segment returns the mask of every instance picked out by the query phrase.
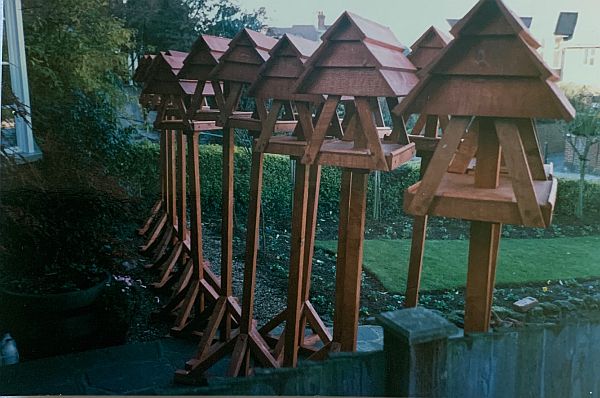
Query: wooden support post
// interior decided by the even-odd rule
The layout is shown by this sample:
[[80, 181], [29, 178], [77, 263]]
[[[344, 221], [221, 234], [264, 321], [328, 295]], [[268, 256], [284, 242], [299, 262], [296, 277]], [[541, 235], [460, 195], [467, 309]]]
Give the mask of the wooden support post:
[[364, 230], [366, 207], [366, 196], [368, 176], [368, 170], [343, 170], [340, 210], [340, 234], [338, 244], [338, 261], [336, 267], [336, 301], [334, 321], [334, 341], [341, 343], [341, 351], [352, 351], [356, 349], [362, 267]]
[[176, 131], [177, 139], [177, 204], [176, 208], [177, 212], [178, 239], [182, 242], [187, 239], [187, 180], [186, 157], [186, 138], [182, 130], [177, 132]]
[[413, 227], [409, 262], [407, 280], [407, 286], [405, 294], [405, 301], [404, 306], [408, 308], [416, 307], [418, 303], [420, 285], [423, 262], [423, 258], [428, 216], [424, 215], [425, 216], [415, 216], [413, 220]]
[[[188, 159], [190, 195], [192, 202], [190, 208], [191, 212], [190, 233], [190, 257], [191, 275], [186, 275], [185, 271], [181, 278], [189, 278], [187, 281], [183, 280], [181, 286], [177, 289], [181, 291], [187, 290], [186, 294], [178, 310], [177, 316], [172, 330], [175, 332], [181, 331], [187, 324], [195, 303], [199, 312], [204, 311], [205, 301], [205, 294], [201, 289], [202, 287], [201, 282], [204, 278], [204, 262], [202, 248], [202, 233], [201, 212], [199, 162], [198, 132], [190, 132], [187, 134], [188, 142]], [[180, 293], [176, 291], [176, 295]]]
[[300, 330], [303, 296], [303, 263], [305, 255], [305, 246], [307, 211], [309, 184], [309, 166], [296, 162], [295, 182], [292, 215], [291, 244], [288, 288], [287, 315], [284, 339], [285, 339], [284, 348], [283, 365], [287, 367], [295, 367], [298, 359], [298, 347], [300, 343], [301, 337], [304, 333], [304, 329]]
[[496, 264], [501, 228], [501, 224], [475, 221], [471, 221], [471, 225], [466, 295], [464, 329], [466, 333], [477, 332], [485, 332], [489, 329], [492, 303]]
[[[489, 329], [495, 272], [501, 228], [502, 224], [476, 221], [472, 221], [469, 248], [469, 252], [465, 310], [465, 332], [484, 332]], [[481, 118], [479, 125], [479, 135], [475, 176], [475, 185], [480, 188], [489, 189], [496, 189], [498, 185], [500, 166], [501, 151], [493, 119]]]
[[224, 296], [232, 296], [232, 285], [231, 280], [233, 256], [233, 239], [234, 195], [234, 128], [225, 128], [223, 131], [223, 158], [222, 181], [222, 215], [221, 238], [221, 284], [222, 289], [221, 294]]
[[[422, 216], [415, 216], [413, 220], [413, 229], [407, 279], [407, 286], [405, 294], [405, 301], [404, 306], [408, 308], [416, 307], [418, 304], [418, 300], [423, 262], [423, 258], [428, 218], [427, 214]], [[432, 115], [426, 116], [425, 135], [427, 137], [433, 138], [437, 137], [438, 125], [439, 117]], [[424, 176], [432, 156], [430, 152], [421, 152], [421, 162], [420, 173], [422, 179]]]
[[167, 213], [169, 217], [170, 226], [175, 227], [177, 224], [176, 195], [176, 189], [175, 185], [176, 177], [176, 155], [175, 132], [171, 130], [167, 130], [167, 198], [168, 196], [167, 205]]

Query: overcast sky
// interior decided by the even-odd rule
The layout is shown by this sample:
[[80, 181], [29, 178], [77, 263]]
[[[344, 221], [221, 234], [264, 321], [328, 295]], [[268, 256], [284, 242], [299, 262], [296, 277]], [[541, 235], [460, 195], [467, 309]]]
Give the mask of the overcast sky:
[[[326, 23], [331, 24], [345, 9], [390, 27], [402, 43], [408, 46], [414, 42], [429, 26], [433, 25], [445, 31], [449, 30], [446, 18], [460, 19], [475, 4], [477, 0], [237, 0], [246, 9], [266, 8], [269, 26], [286, 27], [296, 24], [316, 24], [317, 11], [323, 11], [326, 16]], [[532, 32], [542, 44], [551, 45], [553, 32], [560, 11], [570, 11], [579, 12], [579, 19], [572, 44], [600, 44], [600, 0], [505, 0], [505, 4], [514, 10], [518, 15], [533, 17]]]

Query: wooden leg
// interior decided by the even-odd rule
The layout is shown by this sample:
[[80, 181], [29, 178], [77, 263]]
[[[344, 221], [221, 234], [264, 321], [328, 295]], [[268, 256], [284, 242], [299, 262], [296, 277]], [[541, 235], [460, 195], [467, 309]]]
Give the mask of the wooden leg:
[[343, 169], [341, 179], [340, 202], [339, 211], [338, 245], [337, 250], [335, 301], [334, 320], [333, 319], [334, 328], [333, 341], [340, 342], [342, 338], [341, 312], [344, 304], [345, 278], [344, 274], [346, 269], [345, 265], [347, 253], [346, 250], [346, 232], [348, 228], [348, 218], [350, 202], [350, 192], [353, 176], [351, 171], [347, 169]]
[[[223, 160], [222, 183], [222, 215], [221, 248], [221, 295], [228, 297], [233, 295], [232, 280], [233, 248], [234, 187], [234, 128], [228, 128], [223, 130]], [[226, 317], [221, 325], [221, 331], [220, 335], [223, 341], [230, 339], [231, 329], [231, 322], [229, 317]], [[262, 170], [262, 162], [260, 166]]]
[[408, 308], [416, 307], [418, 303], [419, 292], [423, 260], [424, 249], [428, 216], [415, 216], [413, 223], [413, 231], [412, 236], [410, 257], [408, 270], [407, 283], [404, 306]]
[[182, 131], [176, 132], [177, 140], [177, 166], [176, 170], [177, 174], [176, 178], [177, 198], [176, 208], [177, 214], [178, 238], [181, 242], [185, 241], [187, 238], [187, 182], [186, 153], [186, 137]]
[[142, 227], [140, 227], [137, 231], [138, 235], [141, 236], [145, 235], [149, 230], [152, 224], [157, 218], [162, 206], [162, 200], [159, 199], [155, 204], [152, 209], [150, 215]]
[[464, 329], [466, 333], [477, 332], [485, 332], [489, 329], [493, 288], [500, 235], [501, 224], [476, 221], [472, 221], [469, 249], [469, 258], [466, 293], [465, 322]]
[[295, 367], [298, 359], [298, 347], [300, 343], [300, 336], [304, 334], [304, 330], [300, 330], [300, 321], [302, 308], [303, 278], [303, 262], [305, 254], [305, 243], [309, 178], [309, 167], [297, 161], [296, 166], [294, 194], [292, 216], [291, 245], [289, 276], [286, 327], [283, 362], [284, 366], [289, 367]]
[[[342, 213], [347, 213], [347, 227], [343, 232], [345, 244], [344, 250], [343, 263], [338, 262], [337, 270], [342, 269], [342, 289], [336, 284], [336, 312], [334, 328], [334, 341], [340, 342], [342, 351], [352, 351], [356, 349], [362, 267], [363, 247], [366, 206], [366, 198], [368, 175], [368, 170], [351, 170], [351, 182], [349, 192], [348, 209]], [[346, 197], [342, 201], [346, 205]], [[338, 260], [341, 255], [338, 251]]]
[[163, 213], [159, 220], [158, 220], [146, 243], [138, 248], [141, 253], [147, 253], [154, 245], [163, 232], [165, 231], [168, 218], [167, 214]]
[[167, 154], [166, 152], [167, 166], [167, 213], [169, 217], [170, 224], [173, 226], [177, 225], [176, 193], [176, 149], [174, 131], [167, 131], [166, 142]]

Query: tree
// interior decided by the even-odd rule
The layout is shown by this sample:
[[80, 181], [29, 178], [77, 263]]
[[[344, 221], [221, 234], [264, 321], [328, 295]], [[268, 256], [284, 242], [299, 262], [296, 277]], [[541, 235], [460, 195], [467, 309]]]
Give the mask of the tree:
[[143, 53], [171, 50], [188, 51], [198, 35], [202, 33], [232, 38], [241, 29], [245, 27], [256, 30], [261, 30], [265, 17], [265, 12], [264, 8], [249, 12], [242, 9], [238, 3], [230, 0], [129, 0], [125, 2], [121, 0], [111, 0], [111, 8], [114, 15], [124, 20], [127, 27], [132, 29], [135, 33], [135, 52], [138, 57]]
[[123, 22], [111, 15], [108, 4], [102, 0], [23, 0], [23, 15], [30, 84], [35, 107], [48, 104], [57, 107], [77, 89], [86, 93], [105, 92], [114, 97], [118, 94], [115, 83], [127, 74], [126, 57], [131, 38], [131, 31], [125, 28]]
[[576, 116], [573, 121], [567, 123], [567, 130], [566, 139], [576, 155], [579, 161], [579, 195], [575, 213], [578, 218], [583, 218], [585, 178], [589, 152], [592, 147], [600, 142], [600, 108], [593, 105], [591, 100], [593, 96], [587, 89], [583, 88], [570, 96], [570, 100], [577, 112]]

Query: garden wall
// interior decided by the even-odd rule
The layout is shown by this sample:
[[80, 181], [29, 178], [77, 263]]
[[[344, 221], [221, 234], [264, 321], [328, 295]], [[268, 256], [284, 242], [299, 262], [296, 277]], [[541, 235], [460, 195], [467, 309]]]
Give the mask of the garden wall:
[[600, 390], [600, 320], [566, 320], [559, 324], [524, 328], [517, 331], [498, 331], [461, 336], [461, 331], [440, 316], [426, 309], [417, 308], [382, 314], [381, 319], [385, 327], [385, 351], [387, 368], [386, 387], [388, 393], [404, 396], [491, 397], [574, 397], [592, 396]]

